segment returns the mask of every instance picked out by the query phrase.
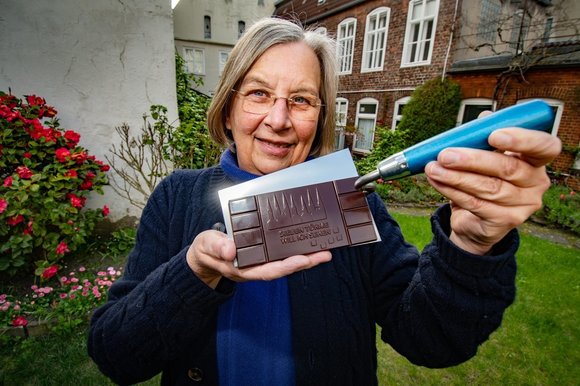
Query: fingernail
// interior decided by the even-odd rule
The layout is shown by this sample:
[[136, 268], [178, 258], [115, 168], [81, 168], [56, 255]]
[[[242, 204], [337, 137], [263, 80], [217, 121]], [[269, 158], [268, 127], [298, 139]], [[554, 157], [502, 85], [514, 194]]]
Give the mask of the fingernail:
[[459, 154], [455, 152], [450, 150], [445, 150], [447, 151], [442, 152], [440, 157], [440, 161], [445, 164], [449, 165], [454, 164], [460, 161], [460, 156]]
[[505, 147], [510, 146], [512, 142], [512, 138], [510, 135], [500, 132], [496, 133], [493, 138], [495, 140], [493, 141], [496, 146], [500, 146]]
[[429, 165], [428, 166], [429, 175], [432, 176], [442, 176], [444, 172], [444, 169], [440, 167], [440, 166], [433, 162]]

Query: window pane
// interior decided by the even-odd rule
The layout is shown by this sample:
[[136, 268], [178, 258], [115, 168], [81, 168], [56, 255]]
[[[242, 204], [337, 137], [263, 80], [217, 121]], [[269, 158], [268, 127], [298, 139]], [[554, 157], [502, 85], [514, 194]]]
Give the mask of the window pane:
[[480, 113], [487, 110], [491, 110], [493, 106], [489, 105], [465, 105], [463, 117], [461, 124], [466, 123], [473, 120], [477, 119]]
[[376, 113], [377, 105], [375, 104], [361, 104], [359, 107], [359, 113], [366, 114], [374, 114]]
[[371, 150], [372, 146], [373, 135], [374, 123], [374, 119], [359, 118], [358, 123], [358, 129], [357, 133], [354, 147], [357, 149], [367, 150]]

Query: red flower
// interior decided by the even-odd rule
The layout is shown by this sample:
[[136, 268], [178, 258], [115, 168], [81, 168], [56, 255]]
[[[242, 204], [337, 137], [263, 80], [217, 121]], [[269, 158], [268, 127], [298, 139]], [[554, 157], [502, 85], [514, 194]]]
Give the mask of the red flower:
[[79, 166], [87, 160], [87, 153], [83, 151], [84, 152], [81, 152], [75, 153], [71, 155], [71, 159], [75, 161]]
[[109, 215], [110, 211], [109, 207], [106, 205], [104, 205], [102, 209], [103, 213], [104, 218], [105, 217]]
[[61, 147], [63, 148], [60, 148], [55, 151], [55, 155], [57, 159], [58, 162], [63, 163], [67, 162], [67, 158], [70, 157], [70, 152], [67, 148]]
[[76, 170], [72, 169], [64, 173], [64, 176], [67, 177], [74, 178], [78, 178], [78, 175]]
[[17, 215], [15, 216], [10, 217], [7, 219], [7, 223], [11, 226], [15, 226], [24, 221], [24, 219], [23, 215]]
[[[58, 271], [58, 266], [56, 265], [51, 265], [42, 272], [41, 277], [44, 279], [49, 279], [56, 275]], [[58, 249], [60, 246], [60, 244], [59, 243], [59, 247], [57, 247], [57, 252], [58, 254]], [[61, 244], [63, 244], [62, 241]]]
[[24, 158], [30, 159], [32, 156], [33, 155], [29, 152], [25, 152], [23, 155]]
[[12, 176], [9, 176], [5, 178], [3, 185], [4, 187], [8, 187], [12, 186], [13, 182], [13, 180]]
[[56, 248], [56, 253], [62, 255], [63, 255], [66, 253], [70, 252], [70, 251], [67, 244], [64, 242], [60, 242], [58, 246]]
[[20, 166], [16, 168], [16, 172], [22, 180], [23, 179], [30, 179], [33, 175], [32, 171], [27, 167], [25, 166]]
[[17, 316], [12, 322], [12, 326], [17, 327], [24, 327], [28, 325], [28, 320], [23, 316]]
[[43, 98], [35, 96], [36, 95], [29, 95], [25, 97], [29, 105], [34, 106], [44, 106], [46, 102], [45, 101]]
[[26, 228], [24, 229], [23, 234], [26, 235], [31, 235], [33, 232], [33, 222], [34, 221], [30, 220], [29, 221]]
[[92, 172], [87, 172], [86, 174], [86, 178], [87, 180], [91, 180], [95, 177], [97, 176]]
[[86, 199], [84, 198], [79, 197], [72, 193], [70, 193], [66, 196], [68, 197], [72, 206], [79, 209], [83, 207]]
[[80, 185], [80, 189], [83, 190], [90, 190], [92, 188], [93, 184], [90, 180], [86, 180]]
[[76, 132], [71, 130], [67, 130], [64, 135], [64, 138], [68, 141], [67, 145], [72, 148], [73, 147], [75, 147], [78, 143], [80, 139], [80, 134], [76, 133]]
[[8, 204], [7, 200], [3, 198], [0, 198], [0, 214], [4, 212], [7, 208]]
[[110, 170], [110, 166], [106, 164], [105, 164], [101, 161], [100, 160], [96, 160], [95, 163], [100, 166], [100, 169], [102, 172], [106, 172]]

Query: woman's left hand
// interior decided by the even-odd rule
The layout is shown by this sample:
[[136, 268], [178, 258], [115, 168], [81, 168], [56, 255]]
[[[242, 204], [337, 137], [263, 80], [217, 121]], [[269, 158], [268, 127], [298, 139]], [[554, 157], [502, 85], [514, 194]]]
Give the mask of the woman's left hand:
[[553, 160], [561, 151], [561, 143], [558, 138], [544, 132], [515, 128], [507, 128], [493, 132], [489, 138], [489, 144], [499, 151], [490, 151], [462, 148], [449, 148], [440, 153], [437, 160], [428, 164], [425, 172], [432, 186], [451, 200], [452, 211], [450, 240], [462, 249], [475, 254], [485, 254], [512, 229], [520, 225], [542, 206], [542, 196], [551, 184], [544, 166]]

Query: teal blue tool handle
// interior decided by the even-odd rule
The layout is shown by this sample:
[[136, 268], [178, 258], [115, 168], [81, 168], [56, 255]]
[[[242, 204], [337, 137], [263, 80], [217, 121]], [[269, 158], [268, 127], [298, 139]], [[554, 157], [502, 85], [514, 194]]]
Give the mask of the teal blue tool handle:
[[516, 105], [500, 110], [485, 117], [474, 120], [449, 130], [415, 145], [403, 151], [408, 163], [408, 168], [412, 174], [422, 173], [427, 163], [436, 159], [438, 154], [445, 148], [454, 147], [462, 147], [482, 149], [492, 149], [488, 142], [489, 135], [497, 129], [509, 127], [517, 127], [535, 130], [548, 131], [552, 128], [554, 120], [554, 113], [551, 107], [541, 100], [534, 100]]

